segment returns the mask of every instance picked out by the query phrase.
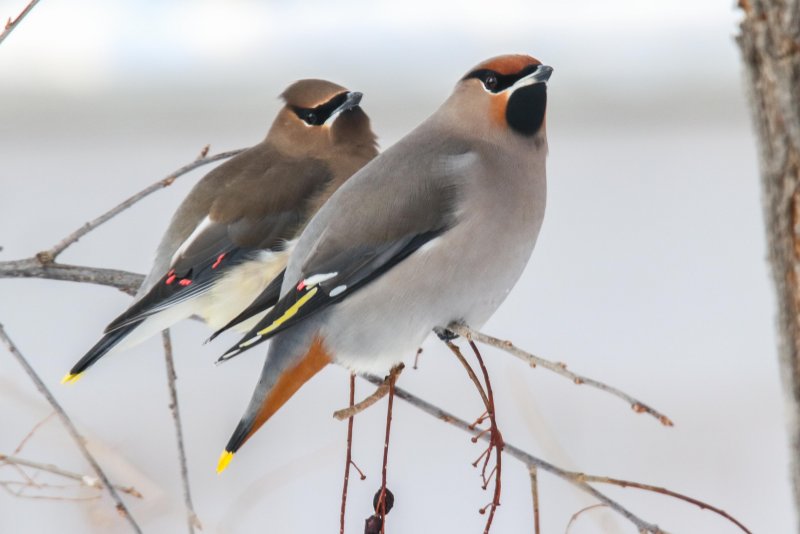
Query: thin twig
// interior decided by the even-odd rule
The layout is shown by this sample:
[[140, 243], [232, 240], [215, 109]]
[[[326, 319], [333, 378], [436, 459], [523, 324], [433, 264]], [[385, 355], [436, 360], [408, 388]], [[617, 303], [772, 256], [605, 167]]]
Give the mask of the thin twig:
[[620, 398], [629, 403], [633, 410], [637, 413], [647, 413], [658, 419], [664, 426], [673, 426], [673, 422], [665, 415], [646, 404], [614, 387], [601, 382], [569, 371], [565, 364], [547, 360], [524, 351], [515, 346], [512, 342], [496, 338], [471, 329], [463, 324], [454, 323], [446, 327], [451, 331], [467, 338], [502, 350], [509, 353], [526, 362], [533, 367], [540, 366], [569, 379], [578, 385], [584, 384]]
[[51, 412], [51, 413], [35, 424], [33, 428], [26, 435], [21, 441], [15, 449], [12, 454], [19, 454], [24, 447], [27, 443], [41, 427], [45, 424], [54, 416], [55, 416], [55, 412]]
[[172, 346], [169, 330], [162, 330], [162, 340], [166, 365], [167, 379], [170, 396], [170, 408], [172, 415], [175, 429], [184, 499], [186, 509], [189, 533], [194, 534], [195, 527], [202, 530], [202, 526], [197, 515], [194, 510], [192, 503], [185, 450], [183, 437], [183, 433], [176, 386], [177, 375], [175, 370]]
[[382, 465], [382, 478], [379, 499], [374, 511], [381, 518], [381, 534], [385, 534], [386, 516], [386, 499], [387, 477], [388, 455], [392, 417], [393, 402], [395, 391], [395, 383], [402, 369], [402, 363], [390, 370], [390, 373], [386, 380], [388, 381], [388, 397], [384, 447]]
[[377, 402], [388, 394], [390, 390], [390, 381], [395, 381], [405, 367], [402, 363], [391, 369], [389, 376], [384, 379], [376, 390], [370, 395], [358, 403], [347, 408], [341, 409], [334, 412], [333, 417], [340, 421], [350, 418], [365, 410]]
[[2, 43], [6, 38], [19, 24], [28, 14], [39, 1], [40, 0], [31, 0], [28, 4], [18, 16], [14, 19], [9, 18], [6, 23], [3, 31], [0, 35], [0, 43]]
[[529, 472], [531, 484], [531, 491], [533, 508], [534, 526], [534, 534], [540, 534], [540, 511], [539, 506], [538, 483], [537, 467], [534, 465], [529, 465]]
[[723, 510], [697, 499], [669, 490], [665, 488], [631, 481], [618, 479], [602, 476], [579, 474], [577, 475], [587, 482], [601, 483], [610, 484], [625, 488], [629, 487], [657, 493], [665, 495], [693, 504], [704, 510], [708, 510], [721, 516], [733, 523], [743, 531], [748, 534], [752, 534], [745, 526], [733, 517]]
[[[352, 457], [352, 443], [354, 416], [351, 415], [348, 419], [346, 455], [346, 461], [342, 494], [340, 517], [340, 534], [345, 534], [345, 528], [346, 503]], [[351, 372], [349, 383], [349, 407], [352, 408], [355, 402], [355, 375]]]
[[[84, 486], [97, 489], [102, 489], [103, 485], [97, 477], [77, 473], [66, 470], [52, 464], [46, 464], [25, 459], [16, 456], [0, 454], [0, 466], [5, 465], [9, 465], [22, 466], [57, 475], [66, 478], [77, 481]], [[128, 486], [114, 485], [114, 487], [121, 492], [128, 494], [137, 498], [143, 498], [142, 494], [132, 486]]]
[[565, 534], [568, 534], [571, 528], [574, 523], [581, 515], [594, 509], [603, 508], [607, 507], [607, 504], [594, 504], [583, 508], [574, 513], [571, 517], [565, 529]]
[[490, 403], [486, 391], [472, 368], [469, 364], [458, 346], [447, 340], [443, 340], [446, 345], [457, 358], [465, 369], [470, 378], [478, 391], [482, 399], [482, 401], [487, 411], [487, 415], [490, 411]]
[[417, 349], [414, 360], [413, 369], [416, 370], [418, 369], [419, 359], [423, 351], [422, 347], [421, 347]]
[[86, 223], [63, 239], [49, 250], [39, 252], [35, 257], [43, 264], [52, 263], [64, 250], [88, 233], [154, 192], [169, 186], [179, 177], [201, 166], [235, 156], [246, 149], [239, 149], [221, 153], [207, 157], [208, 145], [201, 152], [198, 158], [192, 162], [183, 166], [155, 183], [137, 193], [103, 214], [91, 221]]
[[[0, 487], [12, 496], [19, 498], [34, 500], [62, 501], [77, 502], [91, 501], [99, 499], [101, 495], [96, 495], [84, 497], [68, 497], [57, 495], [31, 495], [23, 493], [29, 486], [23, 482], [11, 481], [0, 481]], [[57, 486], [45, 485], [41, 488], [52, 489], [64, 489]], [[21, 486], [18, 490], [11, 489], [14, 486]]]
[[141, 533], [141, 530], [105, 473], [87, 448], [83, 437], [78, 431], [67, 414], [56, 400], [38, 375], [7, 334], [2, 324], [0, 324], [0, 339], [23, 368], [41, 393], [52, 407], [75, 442], [84, 457], [91, 466], [116, 505], [117, 511], [126, 518], [135, 532]]
[[[580, 474], [561, 469], [506, 442], [504, 452], [528, 466], [534, 466], [569, 482], [604, 503], [635, 525], [640, 531], [655, 534], [662, 534], [665, 532], [654, 524], [648, 523], [631, 512], [621, 505], [579, 478]], [[473, 428], [469, 423], [442, 409], [429, 403], [399, 387], [395, 387], [395, 396], [410, 404], [414, 407], [434, 417], [460, 429], [468, 433], [472, 436], [478, 436], [481, 432]], [[376, 385], [383, 384], [383, 379], [370, 375], [363, 375], [362, 378]], [[484, 435], [479, 438], [488, 442], [488, 437]]]

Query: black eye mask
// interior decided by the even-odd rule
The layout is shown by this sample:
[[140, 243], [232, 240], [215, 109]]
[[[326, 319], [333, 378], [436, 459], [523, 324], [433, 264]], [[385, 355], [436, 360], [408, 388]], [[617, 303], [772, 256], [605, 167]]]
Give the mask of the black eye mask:
[[504, 75], [489, 69], [478, 69], [466, 75], [463, 79], [477, 78], [483, 83], [486, 89], [494, 93], [498, 93], [510, 87], [515, 83], [524, 77], [532, 73], [538, 69], [539, 65], [530, 65], [516, 73]]
[[348, 92], [343, 92], [335, 96], [325, 103], [313, 108], [303, 108], [296, 106], [290, 106], [298, 117], [309, 125], [314, 126], [318, 126], [323, 124], [330, 118], [331, 114], [343, 104], [347, 100]]

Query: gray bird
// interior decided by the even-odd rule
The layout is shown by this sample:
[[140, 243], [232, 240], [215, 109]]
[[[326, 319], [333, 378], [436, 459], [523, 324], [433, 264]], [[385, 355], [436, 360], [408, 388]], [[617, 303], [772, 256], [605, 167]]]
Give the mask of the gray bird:
[[338, 187], [378, 153], [369, 119], [359, 105], [362, 95], [328, 81], [309, 79], [291, 84], [282, 95], [284, 103], [264, 140], [214, 169], [198, 182], [177, 210], [158, 248], [152, 269], [143, 283], [133, 304], [107, 327], [101, 340], [84, 355], [63, 379], [64, 383], [76, 381], [84, 371], [107, 353], [132, 346], [192, 315], [201, 316], [214, 330], [223, 326], [252, 304], [262, 311], [277, 302], [283, 271], [295, 239], [310, 218]]
[[545, 209], [545, 164], [547, 145], [545, 132], [546, 84], [553, 69], [526, 55], [507, 55], [484, 61], [461, 79], [446, 102], [422, 124], [359, 171], [333, 195], [307, 225], [289, 259], [278, 302], [247, 335], [220, 359], [227, 359], [272, 337], [264, 367], [250, 404], [220, 458], [217, 470], [222, 472], [235, 453], [307, 380], [332, 361], [356, 373], [385, 374], [407, 354], [413, 354], [429, 333], [459, 321], [479, 328], [504, 300], [524, 270], [536, 242]]

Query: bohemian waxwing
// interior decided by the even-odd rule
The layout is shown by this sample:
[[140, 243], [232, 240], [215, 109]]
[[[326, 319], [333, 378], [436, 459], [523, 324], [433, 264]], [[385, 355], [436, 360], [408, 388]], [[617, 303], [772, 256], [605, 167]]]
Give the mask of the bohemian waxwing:
[[265, 364], [250, 404], [220, 458], [218, 472], [224, 469], [236, 451], [308, 380], [331, 361], [358, 373], [385, 374], [406, 355], [412, 355], [430, 332], [458, 321], [479, 328], [505, 299], [525, 268], [539, 233], [545, 209], [545, 163], [547, 148], [545, 131], [546, 83], [553, 69], [526, 55], [509, 55], [490, 59], [477, 66], [459, 81], [450, 97], [430, 118], [348, 180], [314, 216], [298, 240], [288, 263], [278, 302], [247, 335], [220, 359], [227, 359], [267, 339], [272, 338]]
[[143, 283], [133, 304], [107, 327], [101, 340], [84, 355], [62, 381], [71, 383], [106, 353], [132, 346], [192, 315], [200, 316], [214, 329], [222, 327], [246, 308], [264, 290], [257, 303], [261, 312], [276, 302], [283, 272], [293, 241], [310, 218], [340, 185], [377, 154], [376, 141], [367, 116], [360, 107], [361, 94], [324, 80], [309, 79], [295, 82], [281, 95], [285, 103], [263, 141], [214, 169], [198, 182], [177, 210], [158, 248], [152, 269]]

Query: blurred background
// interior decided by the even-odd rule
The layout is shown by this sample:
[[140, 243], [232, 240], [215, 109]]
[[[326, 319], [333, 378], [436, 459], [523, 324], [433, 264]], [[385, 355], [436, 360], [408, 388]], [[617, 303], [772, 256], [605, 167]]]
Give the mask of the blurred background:
[[[485, 349], [505, 439], [562, 467], [665, 486], [722, 507], [757, 533], [789, 532], [795, 528], [788, 478], [783, 399], [777, 366], [772, 287], [767, 272], [756, 155], [735, 36], [739, 15], [731, 0], [595, 1], [325, 2], [45, 0], [0, 47], [0, 261], [28, 257], [196, 156], [206, 143], [217, 152], [252, 145], [264, 136], [280, 104], [276, 97], [289, 82], [302, 77], [324, 77], [360, 91], [384, 149], [437, 109], [461, 75], [486, 57], [509, 52], [528, 52], [555, 68], [549, 91], [548, 211], [534, 256], [523, 278], [484, 330], [628, 392], [666, 412], [677, 424], [667, 429], [616, 399]], [[193, 499], [206, 533], [337, 532], [346, 428], [330, 414], [347, 403], [347, 373], [332, 366], [316, 377], [243, 448], [223, 476], [215, 475], [216, 460], [250, 397], [265, 351], [260, 349], [219, 368], [211, 364], [234, 336], [203, 346], [208, 330], [192, 320], [172, 329]], [[103, 361], [74, 388], [57, 383], [130, 298], [105, 287], [39, 280], [0, 280], [0, 320], [76, 422], [115, 481], [141, 490], [144, 500], [125, 499], [145, 532], [180, 532], [186, 529], [160, 339]], [[482, 532], [484, 519], [477, 511], [491, 499], [470, 463], [482, 452], [467, 436], [398, 402], [395, 410], [388, 485], [397, 497], [387, 532]], [[60, 261], [144, 272], [172, 212], [207, 166], [135, 206], [68, 249]], [[106, 497], [82, 502], [14, 498], [0, 491], [0, 532], [128, 532]], [[437, 340], [428, 340], [419, 370], [406, 369], [400, 385], [470, 420], [481, 413], [480, 400], [462, 369]], [[10, 356], [0, 354], [0, 452], [9, 453], [50, 410]], [[368, 480], [351, 479], [347, 532], [360, 533], [379, 484], [385, 402], [357, 417], [354, 456]], [[738, 530], [718, 517], [667, 497], [602, 487], [636, 513], [673, 533], [726, 533]], [[533, 532], [528, 470], [510, 457], [504, 462], [503, 496], [493, 533]], [[572, 514], [595, 501], [544, 472], [539, 476], [543, 533], [563, 533]], [[40, 428], [20, 456], [84, 473], [91, 472], [57, 421]], [[579, 516], [570, 533], [632, 533], [636, 529], [609, 511], [598, 509]], [[25, 6], [22, 0], [0, 0], [0, 17], [14, 16]], [[9, 467], [0, 468], [0, 481], [19, 476]], [[361, 381], [359, 398], [373, 390]]]

